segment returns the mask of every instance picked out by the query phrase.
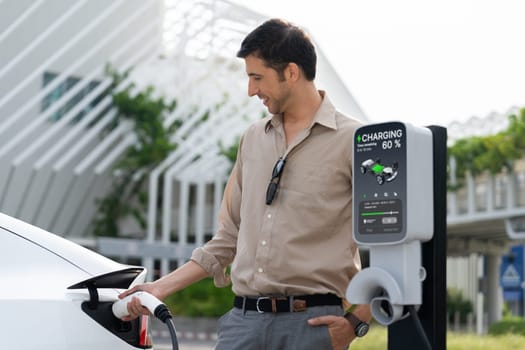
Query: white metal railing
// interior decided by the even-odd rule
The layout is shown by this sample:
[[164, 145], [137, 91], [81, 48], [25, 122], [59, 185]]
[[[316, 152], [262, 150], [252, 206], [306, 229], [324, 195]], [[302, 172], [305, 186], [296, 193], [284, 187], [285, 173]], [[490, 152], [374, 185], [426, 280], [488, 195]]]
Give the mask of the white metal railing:
[[466, 186], [458, 191], [448, 193], [448, 215], [447, 220], [449, 225], [463, 224], [487, 220], [502, 219], [525, 215], [525, 204], [523, 200], [525, 196], [525, 172], [520, 171], [495, 175], [487, 174], [475, 178], [469, 174], [466, 175]]
[[[68, 67], [38, 93], [31, 97], [10, 116], [0, 124], [0, 133], [7, 130], [26, 113], [54, 89], [62, 83], [74, 72], [84, 64], [87, 60], [95, 54], [112, 39], [129, 25], [130, 19], [126, 19], [86, 53]], [[98, 77], [102, 76], [104, 72], [106, 61], [101, 64], [83, 77], [69, 90], [62, 96], [47, 110], [41, 116], [40, 120], [45, 121], [48, 116], [64, 106], [65, 102], [92, 81]], [[140, 40], [146, 40], [145, 35], [149, 34], [151, 38], [151, 30], [158, 26], [154, 23], [150, 23], [139, 31], [136, 36], [125, 42], [108, 58], [108, 62], [114, 62], [128, 50]], [[6, 152], [12, 148], [11, 143], [20, 142], [11, 140], [10, 144], [3, 147], [0, 151], [0, 156], [3, 156]], [[123, 71], [128, 68], [137, 63], [137, 59], [128, 61], [130, 62], [118, 68]], [[148, 6], [143, 6], [134, 14], [133, 18], [139, 16]], [[140, 50], [144, 54], [148, 50]], [[107, 78], [106, 81], [111, 81]]]
[[[15, 120], [19, 118], [24, 110], [32, 106], [35, 102], [39, 101], [54, 88], [55, 88], [93, 56], [126, 28], [127, 28], [132, 21], [137, 19], [147, 8], [151, 6], [152, 2], [145, 2], [146, 6], [142, 6], [137, 9], [133, 15], [125, 19], [106, 36], [61, 73], [39, 93], [34, 96], [29, 103], [24, 104], [24, 108], [21, 108], [22, 112], [15, 112], [9, 120]], [[104, 64], [93, 70], [85, 76], [63, 95], [51, 106], [34, 121], [26, 127], [6, 144], [0, 151], [0, 157], [10, 150], [36, 128], [46, 122], [51, 115], [64, 106], [66, 102], [84, 88], [92, 81], [104, 74]], [[57, 123], [51, 127], [57, 131], [61, 127], [68, 123], [80, 110], [84, 108], [91, 102], [111, 84], [111, 79], [105, 79]], [[115, 52], [114, 56], [120, 56], [129, 45], [124, 45]], [[39, 147], [38, 142], [31, 145], [32, 149]], [[135, 40], [131, 39], [130, 43]], [[26, 150], [27, 154], [30, 151]]]
[[[84, 6], [87, 0], [82, 0], [75, 3], [61, 16], [45, 30], [32, 41], [30, 45], [27, 46], [8, 62], [4, 67], [0, 68], [0, 78], [1, 78], [14, 67], [25, 57], [39, 45], [43, 42], [54, 32], [61, 28], [65, 22]], [[19, 91], [19, 86], [17, 86], [9, 96], [9, 94], [0, 99], [0, 106], [13, 95]], [[27, 13], [18, 18], [24, 20], [35, 10], [34, 5], [28, 9]], [[16, 27], [20, 23], [14, 22], [15, 26], [12, 27]], [[60, 56], [60, 52], [56, 57]], [[68, 49], [64, 49], [65, 52]]]
[[[53, 55], [47, 59], [14, 87], [4, 96], [0, 100], [0, 107], [16, 95], [32, 81], [40, 75], [58, 59], [93, 30], [97, 25], [119, 7], [124, 0], [116, 0], [97, 17], [56, 51]], [[61, 16], [52, 27], [55, 28], [57, 23], [61, 24], [70, 16], [80, 9], [88, 0], [84, 0], [75, 3], [75, 5], [67, 11], [65, 15]], [[49, 36], [50, 32], [45, 31], [42, 40]], [[29, 48], [33, 48], [32, 44]]]
[[35, 11], [39, 9], [39, 8], [46, 0], [36, 0], [17, 18], [0, 34], [0, 46], [4, 39], [8, 37], [14, 31], [22, 25]]

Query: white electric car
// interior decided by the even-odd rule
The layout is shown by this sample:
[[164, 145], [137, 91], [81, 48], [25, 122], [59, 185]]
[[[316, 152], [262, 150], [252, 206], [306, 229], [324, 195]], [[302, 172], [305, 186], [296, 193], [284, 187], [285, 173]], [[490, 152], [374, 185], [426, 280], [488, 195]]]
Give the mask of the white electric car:
[[122, 322], [113, 315], [111, 307], [120, 292], [136, 283], [143, 283], [147, 271], [142, 267], [124, 265], [111, 260], [58, 236], [6, 215], [0, 213], [0, 314], [1, 349], [29, 350], [40, 349], [67, 350], [101, 349], [126, 350], [141, 348], [152, 348], [149, 333], [149, 318], [145, 316], [132, 322]]

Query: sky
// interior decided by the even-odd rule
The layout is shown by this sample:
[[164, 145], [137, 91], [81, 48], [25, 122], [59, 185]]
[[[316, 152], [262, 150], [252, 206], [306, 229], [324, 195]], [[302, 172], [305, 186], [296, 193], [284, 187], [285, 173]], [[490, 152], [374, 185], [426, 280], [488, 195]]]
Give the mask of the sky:
[[399, 120], [417, 125], [448, 125], [455, 121], [465, 122], [472, 117], [484, 117], [494, 112], [504, 114], [512, 107], [525, 107], [525, 0], [329, 0], [319, 1], [297, 0], [268, 0], [262, 1], [232, 0], [237, 3], [267, 16], [284, 18], [306, 29], [334, 67], [369, 119], [374, 122]]

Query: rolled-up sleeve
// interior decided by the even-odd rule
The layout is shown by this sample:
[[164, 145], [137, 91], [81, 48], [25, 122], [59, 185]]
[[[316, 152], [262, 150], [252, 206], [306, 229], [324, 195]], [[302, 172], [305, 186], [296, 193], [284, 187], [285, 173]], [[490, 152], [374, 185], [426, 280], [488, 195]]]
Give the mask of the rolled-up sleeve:
[[225, 188], [224, 194], [218, 216], [218, 228], [213, 238], [204, 245], [194, 250], [190, 259], [198, 264], [214, 278], [214, 284], [218, 287], [223, 287], [230, 284], [230, 279], [226, 272], [227, 267], [232, 263], [236, 253], [237, 240], [240, 222], [240, 206], [242, 191], [242, 167], [241, 154], [242, 140], [241, 138], [237, 158]]

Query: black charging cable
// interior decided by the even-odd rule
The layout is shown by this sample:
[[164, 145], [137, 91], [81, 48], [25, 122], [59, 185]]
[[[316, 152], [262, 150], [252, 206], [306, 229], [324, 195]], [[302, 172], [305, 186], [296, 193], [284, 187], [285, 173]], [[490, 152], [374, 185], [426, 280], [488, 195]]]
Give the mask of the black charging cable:
[[156, 307], [154, 311], [154, 315], [160, 320], [167, 325], [170, 333], [172, 344], [172, 350], [179, 350], [178, 342], [175, 327], [172, 316], [169, 310], [165, 304], [161, 304]]
[[427, 350], [432, 350], [432, 347], [424, 329], [419, 318], [417, 311], [414, 305], [408, 305], [407, 307], [416, 327], [416, 328], [422, 339], [424, 343]]

